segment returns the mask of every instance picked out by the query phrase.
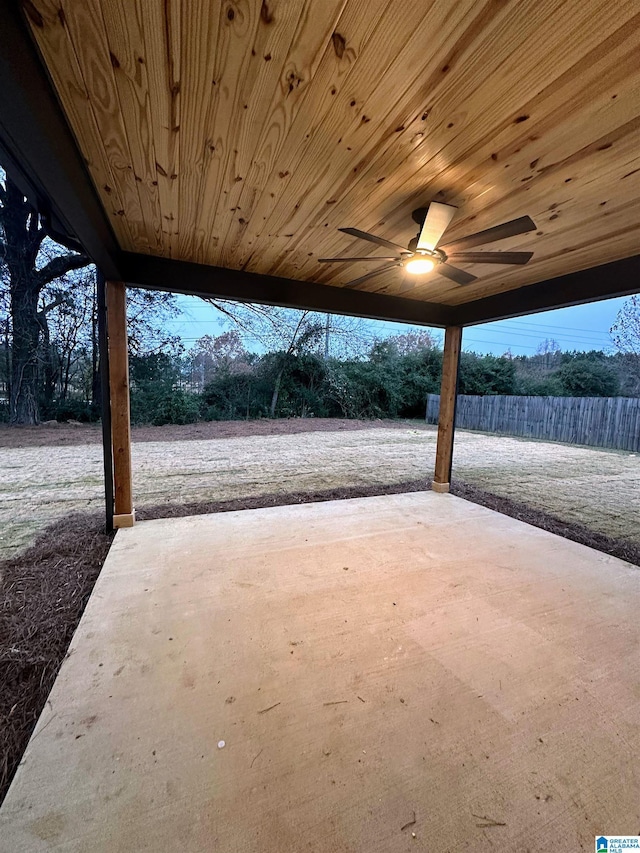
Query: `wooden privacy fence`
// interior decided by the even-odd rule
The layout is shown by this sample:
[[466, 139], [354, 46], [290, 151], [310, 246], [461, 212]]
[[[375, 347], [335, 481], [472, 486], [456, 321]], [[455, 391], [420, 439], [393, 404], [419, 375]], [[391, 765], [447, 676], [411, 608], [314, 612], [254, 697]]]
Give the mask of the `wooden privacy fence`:
[[[456, 427], [549, 440], [632, 451], [640, 451], [640, 398], [581, 398], [526, 396], [485, 396], [457, 395]], [[438, 422], [440, 395], [428, 394], [426, 421], [433, 424]]]

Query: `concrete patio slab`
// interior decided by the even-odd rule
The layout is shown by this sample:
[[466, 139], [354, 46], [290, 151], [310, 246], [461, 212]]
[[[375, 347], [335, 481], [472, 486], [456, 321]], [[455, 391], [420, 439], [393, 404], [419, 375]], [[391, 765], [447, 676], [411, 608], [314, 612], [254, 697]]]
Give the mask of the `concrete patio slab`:
[[640, 829], [640, 570], [623, 562], [446, 494], [421, 493], [146, 522], [120, 530], [0, 815], [0, 849], [3, 853], [165, 851], [365, 853], [396, 851], [507, 851], [592, 850], [596, 834], [637, 834]]

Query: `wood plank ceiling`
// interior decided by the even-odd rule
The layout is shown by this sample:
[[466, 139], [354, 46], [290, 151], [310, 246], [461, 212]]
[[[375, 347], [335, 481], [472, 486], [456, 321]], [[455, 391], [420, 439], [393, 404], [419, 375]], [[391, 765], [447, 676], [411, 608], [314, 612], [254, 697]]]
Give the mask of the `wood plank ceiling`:
[[640, 247], [640, 4], [634, 0], [545, 0], [164, 0], [27, 0], [26, 16], [122, 249], [340, 286], [372, 269], [371, 265], [321, 265], [317, 257], [386, 253], [336, 231], [343, 226], [359, 227], [405, 245], [418, 231], [410, 212], [434, 199], [459, 206], [445, 242], [525, 214], [534, 218], [538, 231], [482, 248], [532, 250], [535, 258], [525, 267], [463, 265], [480, 280], [462, 287], [434, 273], [416, 278], [398, 269], [359, 285], [364, 289], [454, 305], [639, 253]]

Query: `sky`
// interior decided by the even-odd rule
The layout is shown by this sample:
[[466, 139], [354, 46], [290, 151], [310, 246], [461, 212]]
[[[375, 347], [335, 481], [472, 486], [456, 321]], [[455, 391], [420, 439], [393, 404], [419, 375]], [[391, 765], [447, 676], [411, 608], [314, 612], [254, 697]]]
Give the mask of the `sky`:
[[[625, 299], [612, 299], [574, 307], [544, 312], [514, 319], [485, 324], [466, 328], [463, 333], [463, 350], [501, 355], [509, 349], [513, 355], [532, 355], [545, 340], [555, 340], [563, 351], [614, 350], [609, 332], [618, 312], [624, 303]], [[215, 309], [201, 300], [193, 297], [181, 296], [177, 300], [183, 315], [170, 322], [172, 332], [181, 337], [186, 349], [190, 349], [197, 339], [205, 335], [220, 335], [226, 328]], [[371, 321], [372, 335], [381, 338], [406, 332], [410, 327], [405, 324]], [[436, 337], [442, 338], [443, 330], [434, 330]]]

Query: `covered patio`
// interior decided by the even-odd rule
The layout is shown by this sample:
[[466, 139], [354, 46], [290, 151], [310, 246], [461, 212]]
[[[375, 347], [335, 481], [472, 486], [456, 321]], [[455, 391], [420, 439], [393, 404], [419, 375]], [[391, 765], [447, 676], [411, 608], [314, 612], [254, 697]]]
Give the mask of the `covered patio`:
[[640, 821], [637, 763], [640, 741], [637, 712], [640, 677], [640, 624], [637, 619], [637, 568], [460, 499], [428, 492], [139, 523], [134, 529], [119, 532], [3, 809], [0, 849], [17, 853], [48, 851], [274, 851], [505, 850], [591, 849], [596, 834], [636, 832]]
[[551, 0], [546, 6], [467, 1], [461, 3], [340, 0], [295, 3], [248, 0], [196, 4], [110, 0], [33, 0], [0, 4], [3, 39], [0, 48], [0, 160], [37, 211], [50, 235], [67, 247], [86, 253], [98, 267], [107, 527], [132, 526], [136, 518], [131, 476], [126, 316], [126, 285], [445, 328], [438, 448], [433, 483], [436, 491], [447, 492], [451, 473], [458, 365], [464, 326], [637, 292], [640, 287], [640, 102], [640, 17], [634, 2], [619, 3], [614, 16], [602, 0]]
[[[459, 358], [464, 326], [638, 292], [640, 288], [640, 15], [636, 3], [593, 0], [433, 3], [379, 0], [173, 2], [101, 0], [0, 3], [0, 160], [55, 240], [92, 258], [99, 272], [106, 527], [120, 529], [68, 655], [0, 814], [2, 851], [324, 851], [589, 849], [597, 833], [637, 833], [640, 822], [638, 778], [640, 659], [636, 568], [449, 495]], [[138, 523], [131, 471], [126, 286], [426, 325], [446, 330], [434, 492]], [[414, 279], [408, 264], [422, 251], [435, 269]], [[357, 257], [355, 266], [321, 263], [323, 257]]]

